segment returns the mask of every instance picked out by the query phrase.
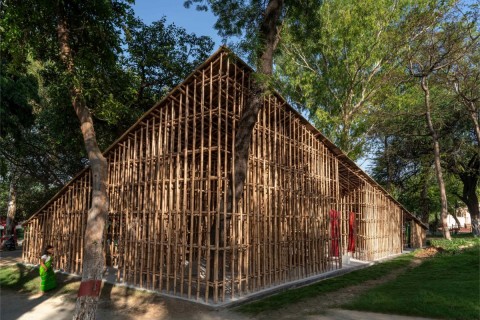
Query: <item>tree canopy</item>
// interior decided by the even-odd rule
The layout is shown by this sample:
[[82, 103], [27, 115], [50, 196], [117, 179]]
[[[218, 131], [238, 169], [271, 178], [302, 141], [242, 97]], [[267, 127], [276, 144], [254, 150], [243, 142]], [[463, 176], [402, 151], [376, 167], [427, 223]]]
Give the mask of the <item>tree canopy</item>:
[[[439, 194], [431, 182], [434, 177], [431, 138], [425, 122], [424, 95], [413, 74], [429, 73], [428, 81], [432, 106], [431, 119], [438, 136], [441, 169], [444, 173], [450, 213], [456, 201], [468, 202], [471, 209], [478, 202], [479, 112], [479, 5], [468, 1], [411, 0], [385, 1], [256, 1], [238, 1], [184, 0], [185, 6], [213, 12], [217, 18], [215, 27], [221, 36], [232, 41], [235, 49], [248, 58], [257, 70], [256, 80], [268, 90], [276, 88], [322, 132], [354, 159], [371, 158], [371, 172], [377, 180], [426, 221], [439, 210]], [[48, 1], [9, 1], [0, 4], [0, 120], [0, 209], [5, 213], [11, 181], [19, 181], [17, 210], [21, 219], [31, 214], [64, 184], [89, 163], [80, 131], [64, 129], [78, 127], [78, 121], [71, 106], [70, 92], [72, 83], [80, 84], [82, 95], [93, 119], [99, 147], [102, 151], [211, 53], [214, 43], [209, 37], [192, 34], [162, 18], [148, 25], [134, 14], [130, 1], [68, 1], [59, 7]], [[58, 14], [68, 20], [70, 53], [75, 61], [74, 73], [68, 73], [58, 47]], [[421, 64], [434, 56], [437, 63], [433, 65]]]
[[[2, 32], [1, 53], [0, 157], [2, 182], [0, 186], [3, 194], [7, 195], [12, 175], [12, 165], [22, 172], [22, 188], [18, 188], [17, 220], [21, 220], [32, 214], [62, 186], [88, 164], [80, 131], [64, 129], [78, 127], [78, 121], [69, 103], [68, 77], [62, 70], [54, 44], [56, 31], [55, 26], [43, 20], [53, 20], [55, 13], [48, 9], [49, 3], [36, 2], [31, 5], [42, 12], [33, 20], [21, 10], [30, 10], [28, 2], [7, 2], [2, 6], [0, 27]], [[72, 3], [73, 26], [80, 34], [75, 36], [72, 45], [77, 61], [77, 81], [81, 82], [85, 100], [90, 107], [95, 124], [100, 148], [105, 149], [151, 107], [210, 54], [213, 48], [213, 41], [208, 37], [187, 33], [183, 28], [167, 24], [164, 17], [148, 26], [133, 15], [128, 2], [118, 2], [111, 8], [100, 9], [100, 15], [122, 14], [124, 18], [116, 28], [107, 29], [115, 38], [104, 43], [105, 49], [90, 42], [103, 42], [96, 35], [96, 28], [103, 28], [102, 23], [95, 28], [86, 22], [101, 18], [86, 16], [88, 4]], [[33, 30], [22, 27], [28, 23], [38, 23], [42, 26]], [[1, 212], [6, 212], [7, 196], [0, 203]], [[41, 41], [42, 37], [50, 38], [53, 42]], [[81, 42], [89, 40], [89, 44], [85, 48]], [[120, 16], [113, 19], [119, 22]]]

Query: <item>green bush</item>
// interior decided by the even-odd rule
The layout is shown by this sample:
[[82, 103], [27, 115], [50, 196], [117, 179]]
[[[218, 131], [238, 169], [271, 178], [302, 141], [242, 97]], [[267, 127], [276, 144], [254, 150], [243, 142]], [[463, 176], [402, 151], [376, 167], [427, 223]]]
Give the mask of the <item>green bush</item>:
[[435, 247], [439, 247], [447, 251], [456, 252], [465, 248], [465, 247], [469, 247], [480, 244], [480, 238], [476, 238], [469, 236], [471, 237], [455, 237], [451, 239], [453, 240], [449, 240], [442, 238], [433, 238], [429, 239], [430, 245]]

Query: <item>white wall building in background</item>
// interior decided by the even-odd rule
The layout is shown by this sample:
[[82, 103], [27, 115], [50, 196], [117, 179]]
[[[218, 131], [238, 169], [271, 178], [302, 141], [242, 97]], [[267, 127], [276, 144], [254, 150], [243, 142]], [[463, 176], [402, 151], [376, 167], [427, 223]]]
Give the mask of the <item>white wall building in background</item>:
[[[466, 207], [462, 207], [464, 208], [458, 208], [456, 212], [457, 218], [459, 220], [461, 229], [462, 228], [469, 228], [471, 225], [471, 216]], [[450, 213], [447, 218], [447, 222], [448, 228], [458, 228], [457, 223], [454, 218]]]

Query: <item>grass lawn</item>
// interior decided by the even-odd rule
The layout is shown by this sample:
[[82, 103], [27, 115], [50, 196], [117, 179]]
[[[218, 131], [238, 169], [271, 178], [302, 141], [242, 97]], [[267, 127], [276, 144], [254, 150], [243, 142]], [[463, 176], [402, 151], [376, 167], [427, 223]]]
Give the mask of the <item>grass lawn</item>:
[[285, 291], [263, 299], [235, 308], [242, 313], [257, 314], [264, 311], [274, 310], [287, 307], [290, 305], [305, 299], [314, 297], [346, 287], [359, 284], [366, 281], [377, 279], [394, 270], [408, 266], [413, 258], [413, 254], [405, 254], [394, 259], [377, 264], [367, 268], [358, 270], [338, 277], [327, 279], [311, 285]]
[[352, 302], [342, 306], [344, 308], [374, 312], [421, 316], [445, 319], [453, 319], [476, 320], [480, 319], [480, 246], [476, 240], [477, 244], [460, 252], [457, 246], [449, 242], [445, 252], [425, 261], [419, 266], [408, 271], [392, 281], [374, 288], [362, 295]]
[[35, 293], [40, 291], [40, 279], [38, 269], [30, 267], [27, 267], [21, 264], [5, 266], [0, 267], [0, 286], [4, 289], [8, 288], [9, 289], [22, 292], [31, 292]]
[[[450, 241], [442, 239], [430, 239], [431, 246], [442, 247], [444, 253], [423, 262], [419, 267], [411, 269], [394, 280], [365, 293], [352, 303], [341, 307], [345, 308], [384, 313], [412, 315], [450, 319], [480, 319], [480, 288], [479, 284], [480, 270], [480, 239], [461, 235]], [[286, 291], [236, 308], [241, 313], [255, 314], [280, 308], [288, 308], [288, 305], [346, 287], [356, 285], [369, 280], [377, 279], [397, 269], [407, 267], [414, 258], [413, 254], [405, 254], [394, 259], [338, 277], [325, 280], [303, 287]], [[466, 250], [461, 247], [474, 245]]]
[[[39, 293], [41, 281], [39, 274], [38, 268], [34, 267], [26, 266], [22, 264], [15, 264], [17, 265], [4, 266], [0, 267], [0, 287], [2, 288], [24, 293]], [[56, 275], [57, 281], [57, 288], [51, 291], [55, 295], [74, 292], [78, 291], [80, 281], [78, 277], [74, 277], [69, 275], [57, 273]]]

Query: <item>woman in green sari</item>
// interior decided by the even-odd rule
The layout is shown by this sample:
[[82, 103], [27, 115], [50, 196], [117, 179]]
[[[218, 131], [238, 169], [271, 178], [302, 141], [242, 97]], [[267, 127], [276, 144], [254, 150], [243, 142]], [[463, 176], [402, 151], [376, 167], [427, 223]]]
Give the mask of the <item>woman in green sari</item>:
[[39, 271], [41, 279], [41, 291], [44, 292], [55, 288], [57, 284], [55, 274], [53, 268], [53, 254], [54, 250], [53, 246], [49, 245], [45, 248], [43, 256], [41, 258]]

